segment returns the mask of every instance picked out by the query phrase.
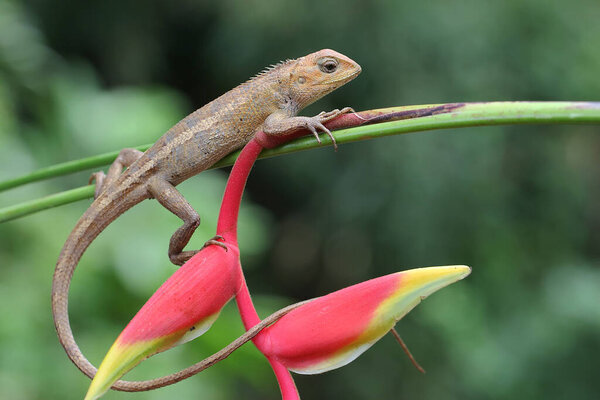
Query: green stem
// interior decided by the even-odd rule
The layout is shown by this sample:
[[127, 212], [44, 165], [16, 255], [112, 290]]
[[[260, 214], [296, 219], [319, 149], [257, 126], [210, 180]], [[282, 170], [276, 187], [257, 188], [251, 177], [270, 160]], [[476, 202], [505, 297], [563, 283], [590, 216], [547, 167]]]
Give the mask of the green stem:
[[7, 207], [0, 209], [0, 223], [3, 222], [15, 219], [47, 209], [93, 197], [94, 193], [94, 185], [89, 185], [51, 195], [38, 199]]
[[[392, 135], [438, 129], [494, 125], [523, 124], [554, 124], [575, 123], [600, 124], [600, 102], [486, 102], [482, 103], [460, 103], [418, 106], [399, 107], [361, 112], [359, 116], [369, 119], [373, 118], [372, 122], [393, 121], [342, 129], [334, 132], [334, 136], [339, 144]], [[18, 178], [0, 182], [0, 191], [39, 180], [109, 164], [117, 156], [118, 152], [113, 152], [48, 167]], [[85, 186], [18, 205], [0, 209], [0, 222], [11, 220], [45, 209], [93, 197], [93, 186]], [[259, 158], [265, 158], [321, 147], [311, 136], [299, 138], [274, 149], [263, 150]], [[228, 155], [210, 168], [217, 168], [232, 165], [240, 151]], [[326, 137], [322, 137], [323, 145], [330, 145], [331, 141]], [[137, 147], [141, 150], [147, 149], [149, 145]]]
[[[332, 133], [338, 144], [348, 143], [387, 136], [440, 129], [480, 126], [529, 124], [600, 124], [600, 102], [489, 102], [487, 103], [465, 103], [461, 106], [455, 103], [450, 106], [458, 105], [452, 111], [429, 116], [412, 118], [389, 122], [366, 125], [336, 131]], [[263, 158], [287, 154], [319, 147], [312, 137], [303, 137], [273, 149], [264, 150], [258, 158]], [[389, 114], [411, 110], [421, 110], [427, 108], [441, 108], [447, 105], [414, 106], [372, 110], [379, 113]], [[324, 145], [331, 145], [331, 140], [325, 136], [322, 140]]]
[[[19, 177], [13, 178], [0, 182], [0, 192], [9, 189], [30, 183], [89, 169], [96, 168], [110, 164], [118, 155], [120, 151], [115, 151], [85, 158], [53, 165], [48, 167], [42, 168], [31, 173]], [[136, 146], [136, 148], [142, 151], [147, 150], [151, 145]]]

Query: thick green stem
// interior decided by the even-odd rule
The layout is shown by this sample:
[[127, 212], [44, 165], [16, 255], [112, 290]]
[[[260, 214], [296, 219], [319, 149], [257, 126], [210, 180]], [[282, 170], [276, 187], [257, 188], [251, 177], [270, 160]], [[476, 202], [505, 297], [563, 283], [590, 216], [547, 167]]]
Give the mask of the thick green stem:
[[[600, 102], [485, 102], [481, 103], [458, 103], [418, 106], [398, 107], [360, 112], [357, 116], [363, 125], [335, 131], [334, 136], [339, 144], [399, 134], [439, 129], [494, 125], [525, 124], [600, 124]], [[6, 181], [0, 182], [0, 191], [39, 180], [109, 164], [119, 152], [113, 152], [57, 165], [39, 170], [27, 175]], [[0, 209], [0, 223], [45, 209], [92, 197], [93, 186], [85, 186], [18, 205]], [[300, 138], [273, 149], [264, 150], [259, 158], [270, 157], [321, 147], [311, 136]], [[233, 152], [210, 168], [217, 168], [232, 165], [240, 152]], [[323, 135], [323, 145], [330, 145], [332, 141]], [[355, 119], [347, 125], [358, 125]], [[147, 149], [149, 145], [137, 147], [141, 150]]]

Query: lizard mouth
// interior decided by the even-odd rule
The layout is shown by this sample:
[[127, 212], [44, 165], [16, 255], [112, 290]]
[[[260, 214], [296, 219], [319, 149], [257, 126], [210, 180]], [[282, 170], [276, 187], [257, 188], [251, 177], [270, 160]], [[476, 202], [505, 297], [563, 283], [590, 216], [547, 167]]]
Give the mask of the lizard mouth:
[[335, 84], [335, 83], [342, 82], [340, 83], [345, 83], [353, 79], [358, 75], [359, 75], [362, 71], [360, 67], [356, 67], [358, 68], [346, 75], [340, 76], [339, 78], [330, 80], [323, 82], [317, 84], [318, 86]]

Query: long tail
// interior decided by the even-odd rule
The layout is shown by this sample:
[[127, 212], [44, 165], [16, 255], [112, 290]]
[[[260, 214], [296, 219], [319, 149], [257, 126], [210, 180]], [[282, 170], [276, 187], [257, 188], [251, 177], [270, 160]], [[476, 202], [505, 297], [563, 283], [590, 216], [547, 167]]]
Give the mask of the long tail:
[[120, 195], [107, 189], [92, 204], [79, 220], [69, 236], [59, 256], [53, 278], [52, 293], [52, 309], [55, 326], [60, 341], [71, 361], [85, 374], [92, 379], [97, 370], [82, 353], [74, 339], [69, 320], [68, 311], [68, 294], [72, 276], [81, 256], [93, 240], [113, 221], [127, 210], [148, 197], [143, 191], [129, 191]]

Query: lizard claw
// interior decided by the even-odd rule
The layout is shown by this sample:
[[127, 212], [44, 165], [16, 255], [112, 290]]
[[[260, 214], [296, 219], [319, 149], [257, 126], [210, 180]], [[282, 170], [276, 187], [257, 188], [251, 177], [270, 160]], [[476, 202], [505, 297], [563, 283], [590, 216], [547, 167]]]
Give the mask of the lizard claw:
[[325, 127], [321, 121], [321, 117], [317, 116], [308, 120], [309, 121], [306, 125], [307, 129], [308, 129], [312, 132], [316, 139], [319, 144], [322, 143], [317, 130], [318, 129], [327, 134], [331, 140], [335, 150], [337, 151], [337, 144], [335, 139], [329, 129]]
[[321, 140], [317, 131], [315, 125], [318, 126], [319, 123], [320, 125], [320, 122], [312, 122], [312, 119], [311, 122], [307, 124], [307, 128], [311, 131], [319, 144], [321, 144]]
[[[317, 117], [318, 117], [322, 120], [322, 119], [326, 119], [337, 116], [337, 115], [341, 114], [341, 111], [339, 109], [335, 109], [327, 112], [323, 111], [318, 114]], [[324, 122], [326, 122], [325, 121], [321, 121]]]
[[335, 151], [337, 151], [338, 148], [336, 140], [329, 129], [322, 125], [321, 124], [321, 129], [328, 135], [331, 140]]
[[223, 236], [219, 235], [215, 235], [210, 239], [206, 241], [203, 247], [203, 248], [207, 247], [211, 245], [216, 245], [221, 247], [225, 249], [226, 253], [228, 250], [228, 246], [224, 243], [219, 240], [224, 240]]

